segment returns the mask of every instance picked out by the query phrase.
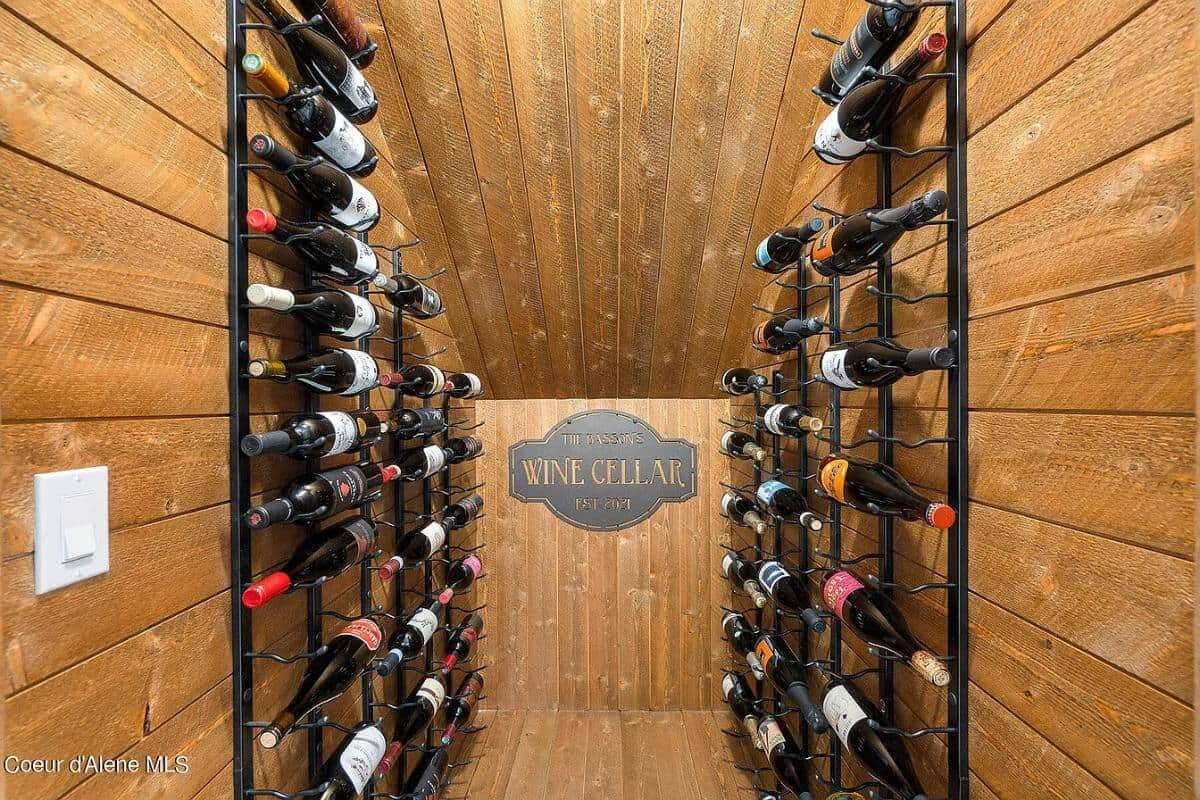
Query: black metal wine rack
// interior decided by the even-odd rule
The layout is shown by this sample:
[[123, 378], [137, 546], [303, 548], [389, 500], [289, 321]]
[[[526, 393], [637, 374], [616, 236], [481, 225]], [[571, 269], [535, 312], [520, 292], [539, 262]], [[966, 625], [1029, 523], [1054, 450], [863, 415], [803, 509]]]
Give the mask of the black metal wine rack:
[[[228, 292], [229, 296], [230, 498], [233, 720], [233, 797], [237, 800], [254, 797], [299, 798], [319, 796], [326, 786], [318, 784], [323, 759], [323, 731], [328, 728], [349, 734], [353, 729], [331, 720], [319, 708], [296, 726], [307, 732], [306, 784], [313, 788], [291, 793], [254, 785], [254, 734], [266, 724], [254, 719], [255, 664], [264, 660], [285, 664], [312, 659], [323, 650], [323, 619], [331, 617], [345, 621], [367, 616], [381, 623], [402, 624], [418, 605], [430, 602], [452, 559], [483, 547], [462, 548], [447, 537], [441, 553], [425, 561], [419, 587], [408, 587], [408, 570], [397, 575], [394, 606], [390, 612], [372, 595], [375, 561], [382, 551], [377, 549], [359, 563], [359, 615], [348, 616], [322, 606], [322, 581], [295, 587], [306, 591], [305, 650], [293, 655], [256, 651], [253, 645], [253, 614], [240, 603], [241, 592], [255, 577], [252, 556], [255, 535], [242, 522], [242, 514], [251, 504], [250, 463], [239, 447], [243, 437], [250, 433], [249, 316], [244, 300], [248, 283], [249, 241], [262, 237], [249, 232], [246, 221], [248, 172], [264, 168], [248, 158], [247, 106], [248, 102], [279, 102], [268, 96], [250, 92], [241, 65], [248, 28], [280, 33], [266, 24], [247, 22], [245, 0], [227, 0], [227, 14]], [[450, 466], [421, 482], [420, 511], [409, 510], [403, 481], [393, 481], [391, 520], [376, 515], [371, 504], [382, 499], [382, 492], [359, 510], [377, 525], [392, 529], [397, 543], [409, 523], [432, 521], [455, 497], [483, 487], [453, 485]], [[375, 696], [373, 664], [362, 676], [361, 722], [371, 722], [400, 709], [418, 679], [435, 674], [434, 653], [439, 643], [435, 634], [425, 652], [423, 669], [402, 664], [395, 671], [393, 702]], [[427, 360], [445, 351], [444, 347], [430, 354], [405, 353], [404, 343], [420, 336], [419, 332], [405, 336], [403, 308], [382, 309], [392, 313], [391, 336], [376, 333], [358, 340], [359, 350], [368, 351], [372, 340], [392, 344], [390, 360], [397, 370], [409, 359]], [[468, 419], [452, 421], [450, 398], [444, 390], [422, 404], [427, 407], [439, 402], [445, 423], [441, 431], [424, 437], [424, 443], [447, 443], [451, 430], [479, 428]], [[403, 273], [402, 250], [420, 243], [420, 239], [391, 246], [370, 243], [365, 232], [358, 239], [390, 257], [393, 276]], [[429, 727], [423, 744], [407, 745], [393, 770], [403, 777], [409, 775], [410, 755], [431, 750], [437, 728]], [[459, 616], [478, 611], [483, 607], [464, 609], [452, 602], [442, 609], [441, 653]], [[372, 778], [362, 796], [368, 800], [410, 800], [411, 796], [380, 792]], [[316, 338], [306, 327], [302, 344], [307, 352], [316, 344]], [[358, 396], [359, 409], [370, 409], [370, 388]], [[304, 411], [316, 410], [316, 396], [305, 391]], [[358, 464], [375, 460], [369, 446], [359, 452]], [[390, 412], [404, 408], [403, 393], [397, 391]], [[464, 673], [476, 657], [472, 655], [454, 667]], [[393, 457], [403, 446], [398, 437], [390, 435]], [[484, 728], [470, 725], [457, 732], [463, 737]], [[305, 265], [305, 285], [315, 283], [311, 269]], [[446, 773], [466, 765], [469, 761], [447, 764]], [[317, 471], [318, 458], [308, 460], [306, 471]], [[359, 296], [381, 294], [359, 285]], [[321, 159], [317, 155], [297, 168], [309, 168]], [[413, 276], [427, 281], [443, 273], [444, 269], [427, 276]], [[318, 18], [296, 24], [317, 25]], [[448, 691], [453, 689], [452, 675], [447, 677]]]
[[[807, 496], [827, 500], [828, 552], [811, 546], [809, 532], [801, 526], [797, 542], [789, 541], [779, 520], [773, 520], [773, 536], [756, 536], [750, 548], [759, 559], [780, 559], [805, 577], [870, 560], [878, 564], [875, 585], [887, 593], [946, 592], [947, 653], [941, 657], [952, 677], [946, 692], [946, 725], [911, 731], [895, 729], [894, 659], [878, 655], [878, 666], [843, 676], [841, 623], [826, 611], [828, 649], [824, 658], [813, 658], [809, 650], [816, 645], [802, 627], [787, 625], [790, 615], [776, 608], [771, 618], [758, 611], [755, 620], [763, 631], [784, 635], [796, 643], [796, 651], [818, 686], [827, 675], [856, 679], [876, 674], [882, 728], [900, 734], [906, 741], [933, 735], [944, 737], [947, 755], [946, 799], [967, 800], [970, 792], [968, 738], [968, 530], [968, 285], [967, 102], [966, 97], [967, 17], [965, 0], [924, 0], [912, 8], [944, 8], [947, 45], [942, 72], [924, 74], [915, 80], [945, 82], [945, 143], [908, 151], [889, 145], [889, 135], [870, 142], [866, 152], [877, 157], [876, 207], [891, 207], [893, 158], [913, 159], [937, 152], [945, 162], [948, 200], [946, 216], [926, 224], [946, 226], [946, 290], [907, 297], [893, 291], [891, 256], [880, 259], [870, 293], [877, 298], [877, 319], [845, 328], [841, 316], [841, 279], [836, 275], [824, 282], [803, 257], [794, 284], [777, 278], [776, 285], [795, 291], [796, 306], [778, 311], [755, 306], [756, 310], [772, 314], [795, 312], [802, 319], [816, 303], [809, 293], [825, 292], [828, 309], [825, 334], [801, 340], [796, 349], [796, 379], [774, 372], [771, 385], [753, 392], [757, 417], [770, 402], [791, 400], [807, 408], [811, 386], [824, 383], [829, 394], [825, 435], [817, 435], [835, 452], [877, 445], [879, 461], [892, 466], [896, 445], [910, 450], [938, 444], [946, 447], [947, 502], [957, 511], [957, 523], [947, 531], [946, 581], [909, 587], [897, 584], [894, 575], [894, 519], [878, 516], [878, 551], [843, 560], [841, 507], [821, 493], [807, 446], [801, 440], [796, 471], [779, 468], [780, 438], [769, 434], [753, 420], [734, 418], [728, 425], [755, 428], [760, 446], [768, 435], [777, 470], [773, 476], [754, 468], [754, 486], [767, 477], [811, 483]], [[888, 337], [893, 333], [893, 303], [911, 305], [937, 299], [946, 300], [948, 343], [955, 353], [955, 366], [947, 372], [947, 420], [945, 433], [910, 442], [895, 437], [891, 388], [877, 391], [877, 426], [860, 441], [843, 442], [841, 390], [809, 372], [808, 356], [823, 349], [811, 342], [825, 335], [831, 345], [859, 332]], [[874, 782], [845, 786], [841, 744], [831, 729], [824, 749], [816, 749], [820, 739], [801, 724], [800, 744], [810, 765], [810, 790], [822, 798], [831, 792], [865, 792], [872, 798], [892, 797], [882, 785]], [[775, 782], [769, 767], [737, 763], [737, 768], [748, 775], [756, 798], [770, 792], [793, 796]], [[786, 697], [760, 682], [760, 711], [788, 717], [797, 710]], [[840, 46], [842, 41], [814, 29], [813, 37]], [[836, 218], [845, 215], [816, 202], [813, 207]], [[899, 7], [891, 0], [863, 0], [878, 7]], [[726, 486], [743, 492], [748, 487]]]

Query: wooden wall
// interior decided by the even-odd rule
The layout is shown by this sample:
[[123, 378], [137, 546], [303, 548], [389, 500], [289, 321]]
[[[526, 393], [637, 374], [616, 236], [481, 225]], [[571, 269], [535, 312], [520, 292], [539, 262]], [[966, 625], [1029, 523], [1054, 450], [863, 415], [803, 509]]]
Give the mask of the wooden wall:
[[[0, 111], [0, 292], [0, 401], [6, 494], [3, 573], [6, 752], [31, 757], [187, 755], [187, 774], [7, 775], [11, 798], [228, 798], [231, 786], [229, 592], [225, 92], [225, 3], [124, 0], [90, 4], [0, 2], [0, 69], [7, 97]], [[32, 584], [32, 474], [102, 464], [110, 467], [111, 572], [36, 598]], [[372, 240], [392, 243], [412, 236], [406, 194], [421, 185], [422, 175], [399, 177], [417, 150], [377, 5], [356, 3], [383, 49], [368, 72], [384, 109], [367, 130], [384, 159], [367, 182], [387, 211]], [[256, 614], [255, 646], [289, 652], [301, 649], [302, 597], [282, 599]], [[420, 351], [450, 346], [437, 362], [450, 369], [462, 363], [450, 325], [463, 312], [461, 289], [453, 280], [436, 283], [452, 313], [421, 327]], [[299, 350], [299, 330], [292, 321], [254, 317], [251, 353], [290, 356]], [[298, 390], [258, 386], [252, 392], [254, 428], [266, 429], [302, 405]], [[275, 755], [258, 753], [259, 781], [299, 789], [297, 737]], [[252, 257], [251, 280], [300, 285], [294, 258], [266, 245]], [[259, 669], [258, 714], [268, 714], [292, 690], [296, 667]], [[299, 533], [285, 528], [256, 537], [256, 568], [263, 569], [288, 555]], [[268, 460], [253, 469], [255, 496], [270, 495], [298, 470], [294, 462]], [[250, 200], [286, 214], [296, 207], [268, 181], [253, 176]], [[431, 272], [443, 246], [438, 232], [405, 256], [413, 272]], [[324, 589], [329, 606], [349, 611], [357, 583], [345, 576]], [[269, 113], [255, 107], [250, 126], [287, 137]], [[372, 405], [385, 409], [392, 399], [379, 392]]]
[[[1128, 5], [1076, 0], [1050, 6], [1023, 0], [969, 1], [971, 464], [971, 765], [975, 798], [1145, 798], [1193, 796], [1194, 300], [1193, 3], [1165, 0]], [[808, 218], [810, 200], [852, 210], [874, 202], [875, 166], [870, 158], [840, 170], [824, 165], [810, 151], [799, 161], [786, 220]], [[911, 295], [944, 289], [945, 251], [938, 227], [906, 236], [895, 252], [897, 290]], [[945, 380], [935, 373], [895, 385], [897, 434], [910, 440], [944, 429]], [[912, 586], [945, 575], [945, 543], [938, 531], [901, 523], [898, 532], [897, 579]], [[914, 97], [897, 125], [898, 144], [909, 148], [941, 142], [944, 111], [940, 89]], [[906, 670], [898, 671], [899, 720], [908, 727], [942, 723], [945, 698]], [[944, 303], [897, 306], [897, 338], [913, 347], [945, 341]], [[943, 165], [929, 157], [895, 166], [899, 202], [946, 183]], [[933, 592], [900, 601], [915, 629], [935, 645], [944, 644], [943, 597]], [[897, 451], [900, 470], [933, 493], [944, 487], [942, 452]], [[861, 323], [875, 314], [869, 275], [845, 281], [843, 320]], [[874, 423], [874, 394], [847, 394], [843, 437], [861, 438]], [[862, 3], [808, 0], [806, 11], [844, 35]], [[931, 786], [940, 788], [944, 746], [936, 736], [912, 744]], [[875, 520], [849, 512], [847, 547], [852, 555], [874, 549]], [[850, 664], [864, 663], [861, 645], [851, 640], [846, 650]], [[735, 335], [746, 342], [754, 317], [745, 314]], [[759, 302], [789, 305], [768, 285]], [[926, 11], [923, 26], [940, 25], [940, 14]]]
[[[479, 401], [477, 405], [489, 457], [480, 465], [479, 476], [487, 482], [485, 493], [487, 517], [480, 522], [488, 578], [483, 584], [488, 634], [482, 653], [497, 678], [489, 692], [493, 706], [500, 709], [637, 710], [709, 709], [719, 705], [720, 670], [728, 658], [721, 639], [719, 605], [728, 603], [729, 591], [717, 572], [728, 535], [718, 507], [728, 469], [717, 448], [729, 402], [702, 400], [563, 400]], [[598, 407], [639, 415], [666, 438], [683, 438], [698, 446], [698, 496], [686, 502], [665, 504], [651, 519], [617, 533], [590, 532], [565, 524], [541, 503], [524, 504], [508, 496], [507, 449], [514, 441], [542, 438], [554, 424], [573, 413]]]

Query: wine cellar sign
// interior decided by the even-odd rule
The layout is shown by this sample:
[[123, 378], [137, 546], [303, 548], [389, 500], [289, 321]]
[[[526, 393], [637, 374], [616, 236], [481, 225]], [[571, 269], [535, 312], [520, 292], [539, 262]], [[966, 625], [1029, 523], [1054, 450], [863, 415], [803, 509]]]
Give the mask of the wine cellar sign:
[[664, 439], [648, 423], [631, 414], [610, 410], [593, 410], [572, 415], [553, 426], [543, 439], [519, 441], [509, 448], [509, 494], [522, 502], [543, 502], [556, 516], [573, 526], [592, 531], [616, 531], [636, 525], [652, 516], [666, 502], [683, 502], [696, 496], [696, 445], [681, 439]]

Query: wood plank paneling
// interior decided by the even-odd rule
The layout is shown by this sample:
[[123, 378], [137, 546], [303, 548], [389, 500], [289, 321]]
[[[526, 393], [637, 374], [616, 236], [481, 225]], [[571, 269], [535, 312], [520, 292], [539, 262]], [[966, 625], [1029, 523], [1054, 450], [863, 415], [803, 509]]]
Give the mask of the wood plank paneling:
[[557, 421], [584, 409], [608, 408], [639, 415], [663, 436], [689, 440], [698, 447], [698, 496], [684, 503], [665, 504], [650, 520], [616, 533], [586, 532], [562, 522], [540, 503], [523, 504], [508, 496], [507, 459], [490, 458], [479, 466], [489, 515], [479, 523], [482, 540], [489, 542], [488, 603], [495, 616], [480, 656], [504, 679], [489, 691], [493, 706], [500, 709], [639, 710], [709, 709], [718, 703], [721, 651], [712, 644], [720, 636], [714, 610], [729, 597], [726, 584], [713, 576], [722, 555], [719, 543], [728, 535], [718, 513], [719, 481], [725, 479], [725, 459], [715, 454], [727, 401], [629, 400], [605, 401], [479, 401], [477, 406], [491, 454], [505, 454], [515, 441], [542, 437]]

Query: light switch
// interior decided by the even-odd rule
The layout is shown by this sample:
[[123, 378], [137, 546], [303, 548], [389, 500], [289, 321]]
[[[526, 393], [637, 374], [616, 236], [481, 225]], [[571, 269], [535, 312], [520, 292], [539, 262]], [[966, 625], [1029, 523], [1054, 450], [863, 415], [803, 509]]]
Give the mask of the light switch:
[[75, 470], [34, 475], [34, 490], [35, 536], [34, 542], [35, 594], [42, 594], [108, 571], [109, 567], [108, 516], [108, 469], [102, 466]]

